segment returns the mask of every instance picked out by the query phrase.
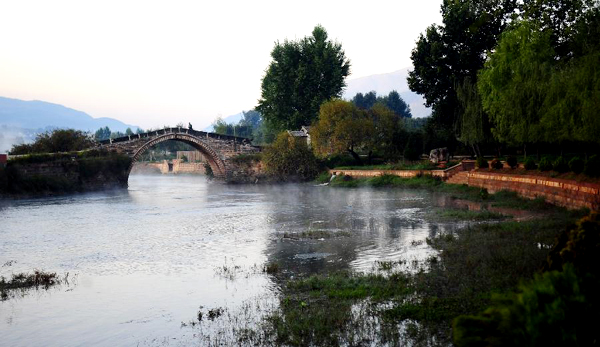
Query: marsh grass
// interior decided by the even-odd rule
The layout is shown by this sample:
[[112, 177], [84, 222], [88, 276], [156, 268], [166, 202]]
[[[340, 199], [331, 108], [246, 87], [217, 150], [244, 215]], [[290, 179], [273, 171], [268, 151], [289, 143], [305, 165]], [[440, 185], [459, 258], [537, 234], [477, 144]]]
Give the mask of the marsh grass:
[[322, 229], [310, 229], [305, 231], [299, 232], [284, 232], [282, 238], [295, 239], [326, 239], [338, 237], [348, 237], [353, 235], [349, 232], [345, 231], [337, 231]]
[[31, 289], [47, 289], [55, 285], [60, 284], [65, 281], [68, 281], [68, 273], [62, 278], [55, 273], [41, 271], [42, 270], [36, 270], [32, 273], [22, 273], [12, 274], [10, 278], [5, 278], [4, 276], [0, 276], [0, 302], [9, 299], [16, 290], [20, 290], [24, 292]]
[[478, 211], [462, 209], [445, 209], [447, 210], [437, 211], [433, 212], [433, 219], [445, 220], [450, 221], [461, 221], [465, 220], [474, 221], [479, 221], [500, 220], [508, 218], [509, 216], [500, 213], [494, 212], [484, 209]]

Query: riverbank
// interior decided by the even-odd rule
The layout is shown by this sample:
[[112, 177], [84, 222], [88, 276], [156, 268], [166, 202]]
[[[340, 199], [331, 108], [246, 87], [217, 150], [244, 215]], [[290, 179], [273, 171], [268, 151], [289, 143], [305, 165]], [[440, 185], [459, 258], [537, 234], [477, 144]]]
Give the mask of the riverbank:
[[87, 192], [127, 187], [128, 170], [132, 160], [125, 155], [113, 152], [94, 150], [89, 151], [52, 154], [34, 154], [22, 156], [9, 160], [5, 168], [0, 168], [0, 197], [13, 198], [58, 195], [82, 192]]
[[[547, 260], [551, 250], [561, 246], [559, 240], [578, 220], [587, 214], [587, 210], [569, 210], [539, 201], [526, 200], [508, 192], [479, 196], [473, 195], [477, 189], [468, 187], [446, 186], [462, 196], [527, 210], [538, 214], [539, 218], [519, 222], [512, 220], [471, 224], [454, 232], [440, 232], [425, 241], [437, 252], [423, 261], [380, 261], [372, 272], [344, 271], [318, 274], [306, 277], [290, 276], [284, 267], [274, 274], [282, 289], [278, 308], [265, 318], [263, 330], [242, 336], [251, 342], [265, 344], [310, 346], [365, 345], [450, 345], [453, 337], [452, 323], [459, 317], [478, 314], [491, 305], [498, 294], [508, 295], [519, 291], [520, 284], [530, 282], [549, 265]], [[422, 178], [403, 183], [402, 187], [439, 188], [444, 187], [430, 178]], [[472, 214], [452, 213], [453, 220], [472, 219]], [[417, 242], [411, 247], [420, 247]]]

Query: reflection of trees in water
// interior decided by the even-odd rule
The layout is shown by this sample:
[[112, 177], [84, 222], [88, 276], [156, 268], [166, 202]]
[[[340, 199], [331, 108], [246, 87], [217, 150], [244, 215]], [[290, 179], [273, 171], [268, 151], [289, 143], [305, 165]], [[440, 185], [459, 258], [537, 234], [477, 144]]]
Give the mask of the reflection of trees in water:
[[[426, 236], [423, 232], [435, 235], [436, 231], [431, 232], [430, 227], [438, 228], [436, 224], [430, 224], [423, 220], [425, 214], [421, 211], [432, 204], [429, 193], [417, 191], [396, 191], [368, 189], [338, 189], [304, 186], [283, 186], [269, 191], [266, 198], [272, 203], [269, 215], [269, 225], [276, 232], [266, 250], [269, 261], [280, 264], [282, 269], [296, 273], [319, 273], [349, 269], [363, 249], [375, 249], [383, 254], [407, 246], [417, 235]], [[326, 231], [329, 236], [321, 240], [301, 237], [310, 230]]]

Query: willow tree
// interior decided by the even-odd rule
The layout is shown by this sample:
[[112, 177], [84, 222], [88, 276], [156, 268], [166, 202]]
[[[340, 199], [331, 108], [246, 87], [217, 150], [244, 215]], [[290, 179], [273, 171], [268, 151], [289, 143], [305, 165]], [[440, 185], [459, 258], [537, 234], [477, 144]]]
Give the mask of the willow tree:
[[555, 54], [554, 50], [550, 43], [550, 32], [540, 30], [534, 22], [524, 21], [514, 28], [503, 33], [502, 37], [496, 49], [479, 74], [478, 86], [484, 110], [489, 114], [490, 119], [493, 124], [491, 131], [497, 140], [512, 145], [525, 145], [546, 140], [544, 128], [541, 122], [545, 97], [552, 73], [553, 67], [552, 61]]

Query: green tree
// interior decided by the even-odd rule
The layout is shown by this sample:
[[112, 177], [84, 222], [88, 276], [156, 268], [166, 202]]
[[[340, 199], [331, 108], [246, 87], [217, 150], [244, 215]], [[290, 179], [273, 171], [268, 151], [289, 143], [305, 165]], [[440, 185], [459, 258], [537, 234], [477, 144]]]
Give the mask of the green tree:
[[486, 58], [486, 52], [493, 48], [516, 8], [516, 0], [486, 0], [482, 1], [466, 0], [444, 0], [441, 8], [443, 25], [431, 25], [419, 38], [416, 45], [411, 54], [414, 68], [409, 74], [407, 81], [411, 90], [424, 96], [427, 105], [433, 108], [432, 117], [434, 122], [441, 126], [455, 130], [460, 109], [456, 91], [456, 87], [464, 81], [469, 76], [474, 83], [477, 79], [477, 71], [482, 68]]
[[318, 173], [318, 164], [313, 153], [304, 141], [299, 140], [293, 137], [286, 132], [281, 132], [271, 145], [266, 148], [263, 154], [263, 160], [266, 172], [273, 177], [280, 180], [297, 180], [304, 181], [314, 179]]
[[493, 124], [492, 132], [499, 141], [513, 145], [524, 145], [545, 140], [546, 133], [540, 122], [546, 91], [553, 70], [552, 61], [555, 53], [551, 45], [549, 32], [541, 32], [535, 23], [525, 21], [504, 33], [501, 40], [480, 74], [478, 86], [484, 109], [488, 113]]
[[345, 84], [345, 79], [350, 71], [350, 64], [340, 44], [329, 40], [325, 28], [316, 25], [311, 36], [298, 41], [286, 41], [282, 44], [276, 43], [271, 55], [273, 60], [267, 69], [261, 85], [262, 92], [257, 109], [270, 124], [276, 129], [297, 129], [304, 125], [310, 125], [316, 120], [321, 104], [333, 97], [339, 97]]
[[411, 118], [412, 116], [410, 108], [406, 102], [402, 99], [397, 91], [393, 90], [386, 96], [378, 96], [374, 90], [364, 95], [361, 93], [357, 93], [350, 101], [356, 106], [363, 109], [368, 110], [372, 109], [377, 103], [383, 104], [399, 116], [406, 118]]
[[[406, 142], [408, 136], [404, 129], [402, 120], [400, 115], [395, 112], [382, 103], [377, 103], [368, 111], [368, 115], [373, 123], [373, 135], [367, 139], [368, 147], [382, 154], [386, 160], [398, 159], [402, 153], [403, 148], [402, 144]], [[369, 161], [371, 156], [371, 152], [369, 152]]]
[[477, 157], [481, 157], [482, 153], [479, 145], [487, 141], [491, 138], [488, 116], [483, 110], [481, 99], [476, 85], [471, 81], [470, 77], [466, 77], [464, 81], [457, 89], [457, 95], [462, 111], [459, 118], [459, 130], [460, 135], [459, 140], [465, 144], [472, 147], [473, 151]]
[[135, 133], [131, 130], [132, 129], [128, 127], [125, 132], [125, 135], [132, 135]]
[[94, 139], [97, 141], [108, 140], [111, 136], [111, 131], [107, 125], [106, 127], [102, 128], [100, 128], [96, 131], [94, 135]]
[[358, 108], [350, 102], [339, 99], [335, 99], [322, 104], [319, 114], [319, 119], [311, 129], [311, 145], [317, 155], [326, 156], [333, 154], [349, 153], [361, 165], [362, 161], [357, 151], [362, 150], [371, 151], [373, 142], [372, 138], [374, 131], [374, 125], [372, 120], [368, 115], [366, 111]]

